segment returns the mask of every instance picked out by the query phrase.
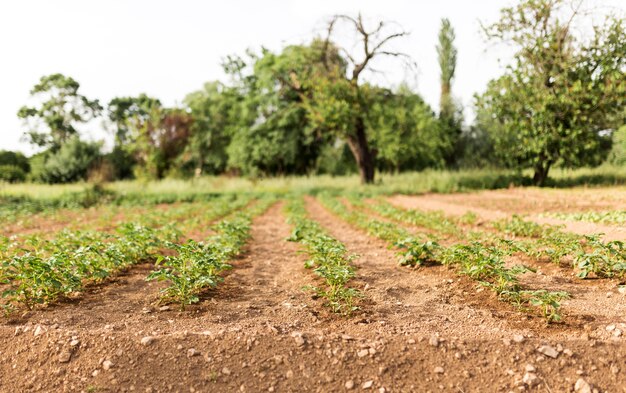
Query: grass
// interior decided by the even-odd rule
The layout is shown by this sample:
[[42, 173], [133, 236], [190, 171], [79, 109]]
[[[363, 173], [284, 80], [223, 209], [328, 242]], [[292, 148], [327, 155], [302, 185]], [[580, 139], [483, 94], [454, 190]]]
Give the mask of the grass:
[[[454, 170], [429, 170], [396, 174], [378, 173], [375, 185], [361, 185], [357, 175], [335, 177], [327, 175], [315, 176], [291, 176], [255, 179], [221, 176], [206, 176], [196, 179], [167, 179], [156, 181], [125, 180], [106, 184], [105, 189], [114, 193], [120, 200], [133, 200], [148, 196], [166, 202], [170, 200], [192, 200], [200, 195], [231, 193], [286, 193], [294, 191], [316, 194], [321, 191], [338, 191], [349, 190], [370, 195], [399, 193], [416, 194], [431, 192], [447, 193], [486, 189], [506, 188], [512, 185], [519, 186], [530, 186], [530, 173], [518, 173], [508, 170], [493, 169]], [[584, 168], [573, 170], [553, 169], [547, 187], [604, 186], [626, 185], [626, 167], [604, 165], [596, 168]], [[86, 191], [92, 187], [89, 183], [79, 183], [63, 185], [49, 185], [29, 183], [14, 184], [0, 183], [0, 197], [17, 196], [40, 200], [51, 200]]]

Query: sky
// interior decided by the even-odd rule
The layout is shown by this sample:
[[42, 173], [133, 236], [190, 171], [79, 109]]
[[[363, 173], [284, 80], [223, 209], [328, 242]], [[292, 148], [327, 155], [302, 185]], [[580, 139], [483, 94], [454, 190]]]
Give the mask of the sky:
[[[20, 107], [29, 103], [29, 91], [41, 76], [58, 72], [73, 77], [81, 84], [80, 92], [105, 104], [113, 97], [144, 93], [159, 98], [166, 105], [180, 104], [186, 95], [211, 80], [226, 80], [220, 64], [228, 54], [242, 54], [249, 48], [257, 50], [263, 46], [276, 52], [286, 45], [306, 43], [322, 32], [325, 24], [332, 15], [340, 13], [354, 15], [360, 12], [368, 21], [386, 20], [396, 22], [412, 34], [394, 46], [410, 55], [417, 64], [416, 73], [408, 73], [400, 63], [385, 60], [381, 65], [384, 75], [371, 76], [377, 83], [393, 86], [406, 79], [434, 109], [439, 105], [439, 71], [435, 48], [441, 17], [449, 18], [456, 32], [458, 59], [453, 94], [466, 108], [466, 116], [470, 117], [474, 93], [483, 91], [488, 81], [501, 74], [510, 57], [508, 49], [486, 44], [480, 32], [479, 21], [490, 22], [497, 20], [500, 8], [512, 3], [506, 0], [440, 0], [436, 1], [414, 0], [240, 0], [218, 1], [182, 0], [21, 0], [0, 2], [0, 149], [19, 150], [31, 155], [34, 149], [20, 139], [26, 128], [16, 114]], [[102, 122], [91, 122], [82, 130], [87, 139], [111, 139], [102, 129]]]

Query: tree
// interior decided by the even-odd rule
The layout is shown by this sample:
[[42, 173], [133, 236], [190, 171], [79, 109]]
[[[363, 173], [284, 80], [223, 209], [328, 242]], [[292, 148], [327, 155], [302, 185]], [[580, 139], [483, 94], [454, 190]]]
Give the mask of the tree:
[[310, 99], [312, 94], [309, 82], [314, 76], [324, 73], [325, 64], [334, 65], [342, 60], [328, 48], [326, 41], [314, 40], [310, 45], [293, 45], [285, 47], [279, 54], [263, 49], [259, 55], [248, 53], [249, 60], [233, 57], [225, 65], [225, 69], [232, 77], [240, 97], [239, 103], [232, 118], [232, 140], [227, 150], [229, 167], [249, 175], [286, 174], [300, 174], [309, 173], [314, 170], [323, 146], [330, 142], [330, 135], [314, 125], [307, 116], [305, 101]]
[[108, 115], [109, 121], [115, 126], [115, 141], [116, 145], [123, 145], [128, 142], [130, 122], [145, 121], [149, 118], [154, 108], [162, 106], [160, 100], [147, 96], [144, 92], [136, 97], [118, 97], [111, 99], [108, 105]]
[[[401, 58], [408, 62], [409, 58], [406, 54], [390, 49], [390, 43], [409, 34], [394, 24], [380, 21], [372, 30], [366, 27], [361, 16], [335, 15], [328, 24], [327, 35], [324, 41], [325, 49], [322, 62], [325, 66], [322, 72], [315, 72], [310, 79], [293, 78], [295, 84], [307, 87], [311, 94], [303, 96], [309, 120], [314, 127], [337, 137], [345, 139], [355, 159], [362, 183], [373, 183], [375, 174], [375, 166], [376, 152], [370, 144], [366, 125], [371, 102], [362, 94], [363, 76], [366, 71], [373, 70], [372, 65], [375, 60], [384, 57]], [[360, 54], [339, 45], [333, 40], [336, 30], [343, 25], [356, 35]], [[345, 60], [346, 65], [328, 62], [336, 54]]]
[[439, 118], [440, 121], [441, 139], [444, 140], [448, 147], [444, 154], [446, 165], [451, 166], [458, 163], [459, 157], [462, 153], [460, 144], [460, 140], [462, 132], [462, 111], [459, 105], [456, 104], [451, 91], [452, 82], [455, 75], [457, 56], [457, 50], [454, 45], [455, 35], [454, 30], [449, 20], [445, 17], [441, 22], [441, 26], [438, 38], [438, 43], [436, 47], [440, 69], [440, 85], [441, 83]]
[[[66, 141], [78, 134], [77, 126], [90, 120], [99, 115], [102, 108], [97, 100], [91, 100], [78, 93], [80, 84], [72, 78], [59, 74], [52, 74], [41, 78], [39, 83], [35, 85], [31, 91], [31, 96], [41, 100], [41, 105], [32, 107], [24, 106], [18, 112], [18, 117], [23, 119], [28, 123], [29, 130], [24, 134], [29, 142], [40, 147], [47, 147], [56, 152]], [[41, 131], [41, 122], [47, 130]]]
[[440, 118], [452, 118], [455, 114], [455, 106], [451, 94], [451, 84], [455, 74], [457, 55], [457, 50], [454, 45], [455, 34], [450, 22], [446, 17], [441, 22], [441, 26], [438, 38], [438, 44], [436, 47], [438, 57], [438, 61], [440, 69], [440, 82], [441, 86], [440, 99]]
[[529, 167], [534, 170], [533, 182], [537, 185], [543, 185], [552, 166], [557, 165], [572, 167], [599, 163], [602, 158], [600, 152], [604, 142], [603, 132], [623, 123], [623, 110], [626, 98], [626, 38], [622, 19], [610, 16], [599, 26], [594, 26], [588, 37], [575, 33], [584, 29], [584, 24], [575, 25], [581, 18], [586, 23], [590, 18], [582, 18], [582, 2], [572, 2], [568, 0], [524, 0], [518, 6], [503, 9], [499, 21], [485, 28], [487, 37], [498, 42], [512, 42], [516, 48], [514, 60], [503, 76], [490, 82], [486, 92], [478, 101], [479, 109], [490, 112], [500, 127], [492, 134], [495, 150], [508, 165], [522, 169]]
[[100, 154], [101, 143], [98, 143], [81, 141], [78, 136], [73, 136], [66, 141], [57, 152], [49, 152], [45, 157], [43, 165], [40, 172], [36, 173], [37, 179], [47, 183], [65, 183], [78, 181], [87, 179], [88, 171], [92, 166]]

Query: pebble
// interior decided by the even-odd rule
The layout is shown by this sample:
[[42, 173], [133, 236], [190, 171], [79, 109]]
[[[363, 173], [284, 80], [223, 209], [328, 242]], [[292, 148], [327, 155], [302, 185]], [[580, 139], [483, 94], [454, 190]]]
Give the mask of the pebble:
[[42, 325], [37, 325], [34, 331], [33, 335], [36, 337], [44, 333], [44, 329], [40, 326]]
[[513, 341], [517, 343], [521, 343], [524, 342], [525, 339], [523, 335], [514, 335], [513, 337]]
[[443, 367], [435, 367], [434, 369], [434, 373], [439, 374], [444, 374], [445, 371]]
[[535, 372], [536, 370], [536, 368], [531, 364], [527, 364], [525, 367], [525, 371], [530, 372]]
[[374, 381], [372, 380], [371, 380], [364, 382], [362, 385], [362, 389], [370, 389], [373, 385]]
[[194, 348], [189, 348], [187, 352], [187, 357], [191, 358], [192, 357], [200, 355], [200, 352], [198, 351]]
[[435, 335], [434, 335], [430, 337], [429, 342], [430, 345], [436, 347], [438, 347], [440, 342], [438, 337]]
[[537, 376], [533, 373], [528, 372], [524, 374], [522, 381], [524, 384], [530, 387], [533, 387], [539, 384], [539, 380]]
[[574, 391], [577, 393], [592, 393], [592, 390], [590, 385], [583, 378], [579, 378], [576, 382], [574, 387]]
[[537, 351], [548, 357], [555, 359], [558, 357], [559, 353], [556, 349], [552, 347], [547, 345], [543, 345], [538, 348]]
[[293, 336], [297, 346], [302, 346], [305, 344], [305, 340], [304, 339], [300, 333], [295, 333], [291, 336]]
[[230, 372], [229, 368], [225, 367], [221, 370], [222, 374], [226, 375], [230, 375], [231, 374], [231, 370]]
[[354, 388], [354, 381], [350, 380], [349, 380], [344, 384], [345, 388], [349, 390]]
[[357, 352], [357, 356], [360, 358], [364, 357], [370, 354], [368, 349], [362, 349]]
[[71, 341], [70, 344], [71, 347], [75, 347], [79, 345], [80, 343], [80, 341], [76, 339], [75, 339]]
[[105, 370], [110, 370], [114, 365], [114, 363], [113, 362], [109, 360], [105, 360], [102, 364], [102, 368]]
[[147, 336], [145, 337], [143, 337], [140, 342], [141, 342], [142, 345], [147, 346], [153, 343], [155, 339], [153, 338], [155, 337]]
[[611, 324], [606, 326], [606, 330], [610, 332], [611, 331], [615, 330], [616, 327], [615, 324]]
[[68, 351], [63, 351], [65, 352], [61, 352], [58, 356], [58, 361], [61, 363], [66, 363], [70, 361], [71, 357], [71, 353]]

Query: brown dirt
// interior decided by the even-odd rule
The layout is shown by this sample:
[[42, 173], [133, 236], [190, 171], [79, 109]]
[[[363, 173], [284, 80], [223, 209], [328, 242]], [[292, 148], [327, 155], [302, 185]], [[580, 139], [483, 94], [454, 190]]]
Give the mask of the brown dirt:
[[[498, 197], [492, 198], [484, 192], [481, 191], [483, 204], [492, 208], [477, 207], [470, 202], [473, 198], [472, 194], [459, 194], [454, 196], [435, 194], [429, 194], [418, 196], [411, 196], [399, 195], [389, 198], [390, 202], [404, 208], [434, 211], [442, 211], [448, 215], [457, 216], [461, 216], [468, 212], [474, 212], [479, 218], [479, 223], [507, 218], [510, 218], [516, 211], [511, 212], [499, 210], [495, 201]], [[582, 235], [589, 234], [597, 234], [602, 233], [605, 240], [626, 240], [626, 227], [622, 227], [613, 225], [604, 225], [591, 222], [562, 220], [546, 217], [542, 217], [537, 214], [530, 214], [526, 216], [528, 219], [541, 224], [562, 225], [566, 231]]]
[[[0, 391], [76, 392], [163, 392], [267, 391], [286, 392], [313, 391], [344, 391], [347, 381], [353, 381], [355, 391], [371, 384], [369, 391], [406, 392], [437, 392], [518, 391], [527, 366], [535, 367], [538, 385], [530, 391], [569, 392], [579, 377], [606, 391], [619, 391], [626, 385], [625, 368], [626, 345], [607, 331], [591, 330], [577, 323], [546, 326], [536, 317], [519, 312], [442, 267], [434, 266], [416, 270], [397, 267], [395, 255], [382, 243], [345, 224], [324, 210], [315, 200], [308, 199], [309, 213], [333, 235], [345, 243], [349, 250], [359, 255], [355, 285], [363, 291], [362, 309], [349, 318], [334, 315], [300, 288], [315, 281], [313, 273], [303, 268], [304, 256], [297, 253], [299, 245], [284, 241], [290, 231], [278, 204], [254, 221], [252, 239], [243, 257], [236, 259], [222, 286], [208, 292], [201, 302], [180, 313], [174, 306], [162, 311], [154, 305], [161, 284], [143, 280], [152, 266], [140, 265], [104, 285], [93, 287], [79, 298], [10, 319], [0, 319]], [[556, 360], [540, 354], [536, 348], [546, 343], [559, 350]], [[616, 329], [626, 330], [625, 319], [615, 317]], [[522, 343], [510, 341], [516, 333], [526, 336]], [[148, 336], [155, 338], [149, 345], [141, 345], [141, 339]]]

